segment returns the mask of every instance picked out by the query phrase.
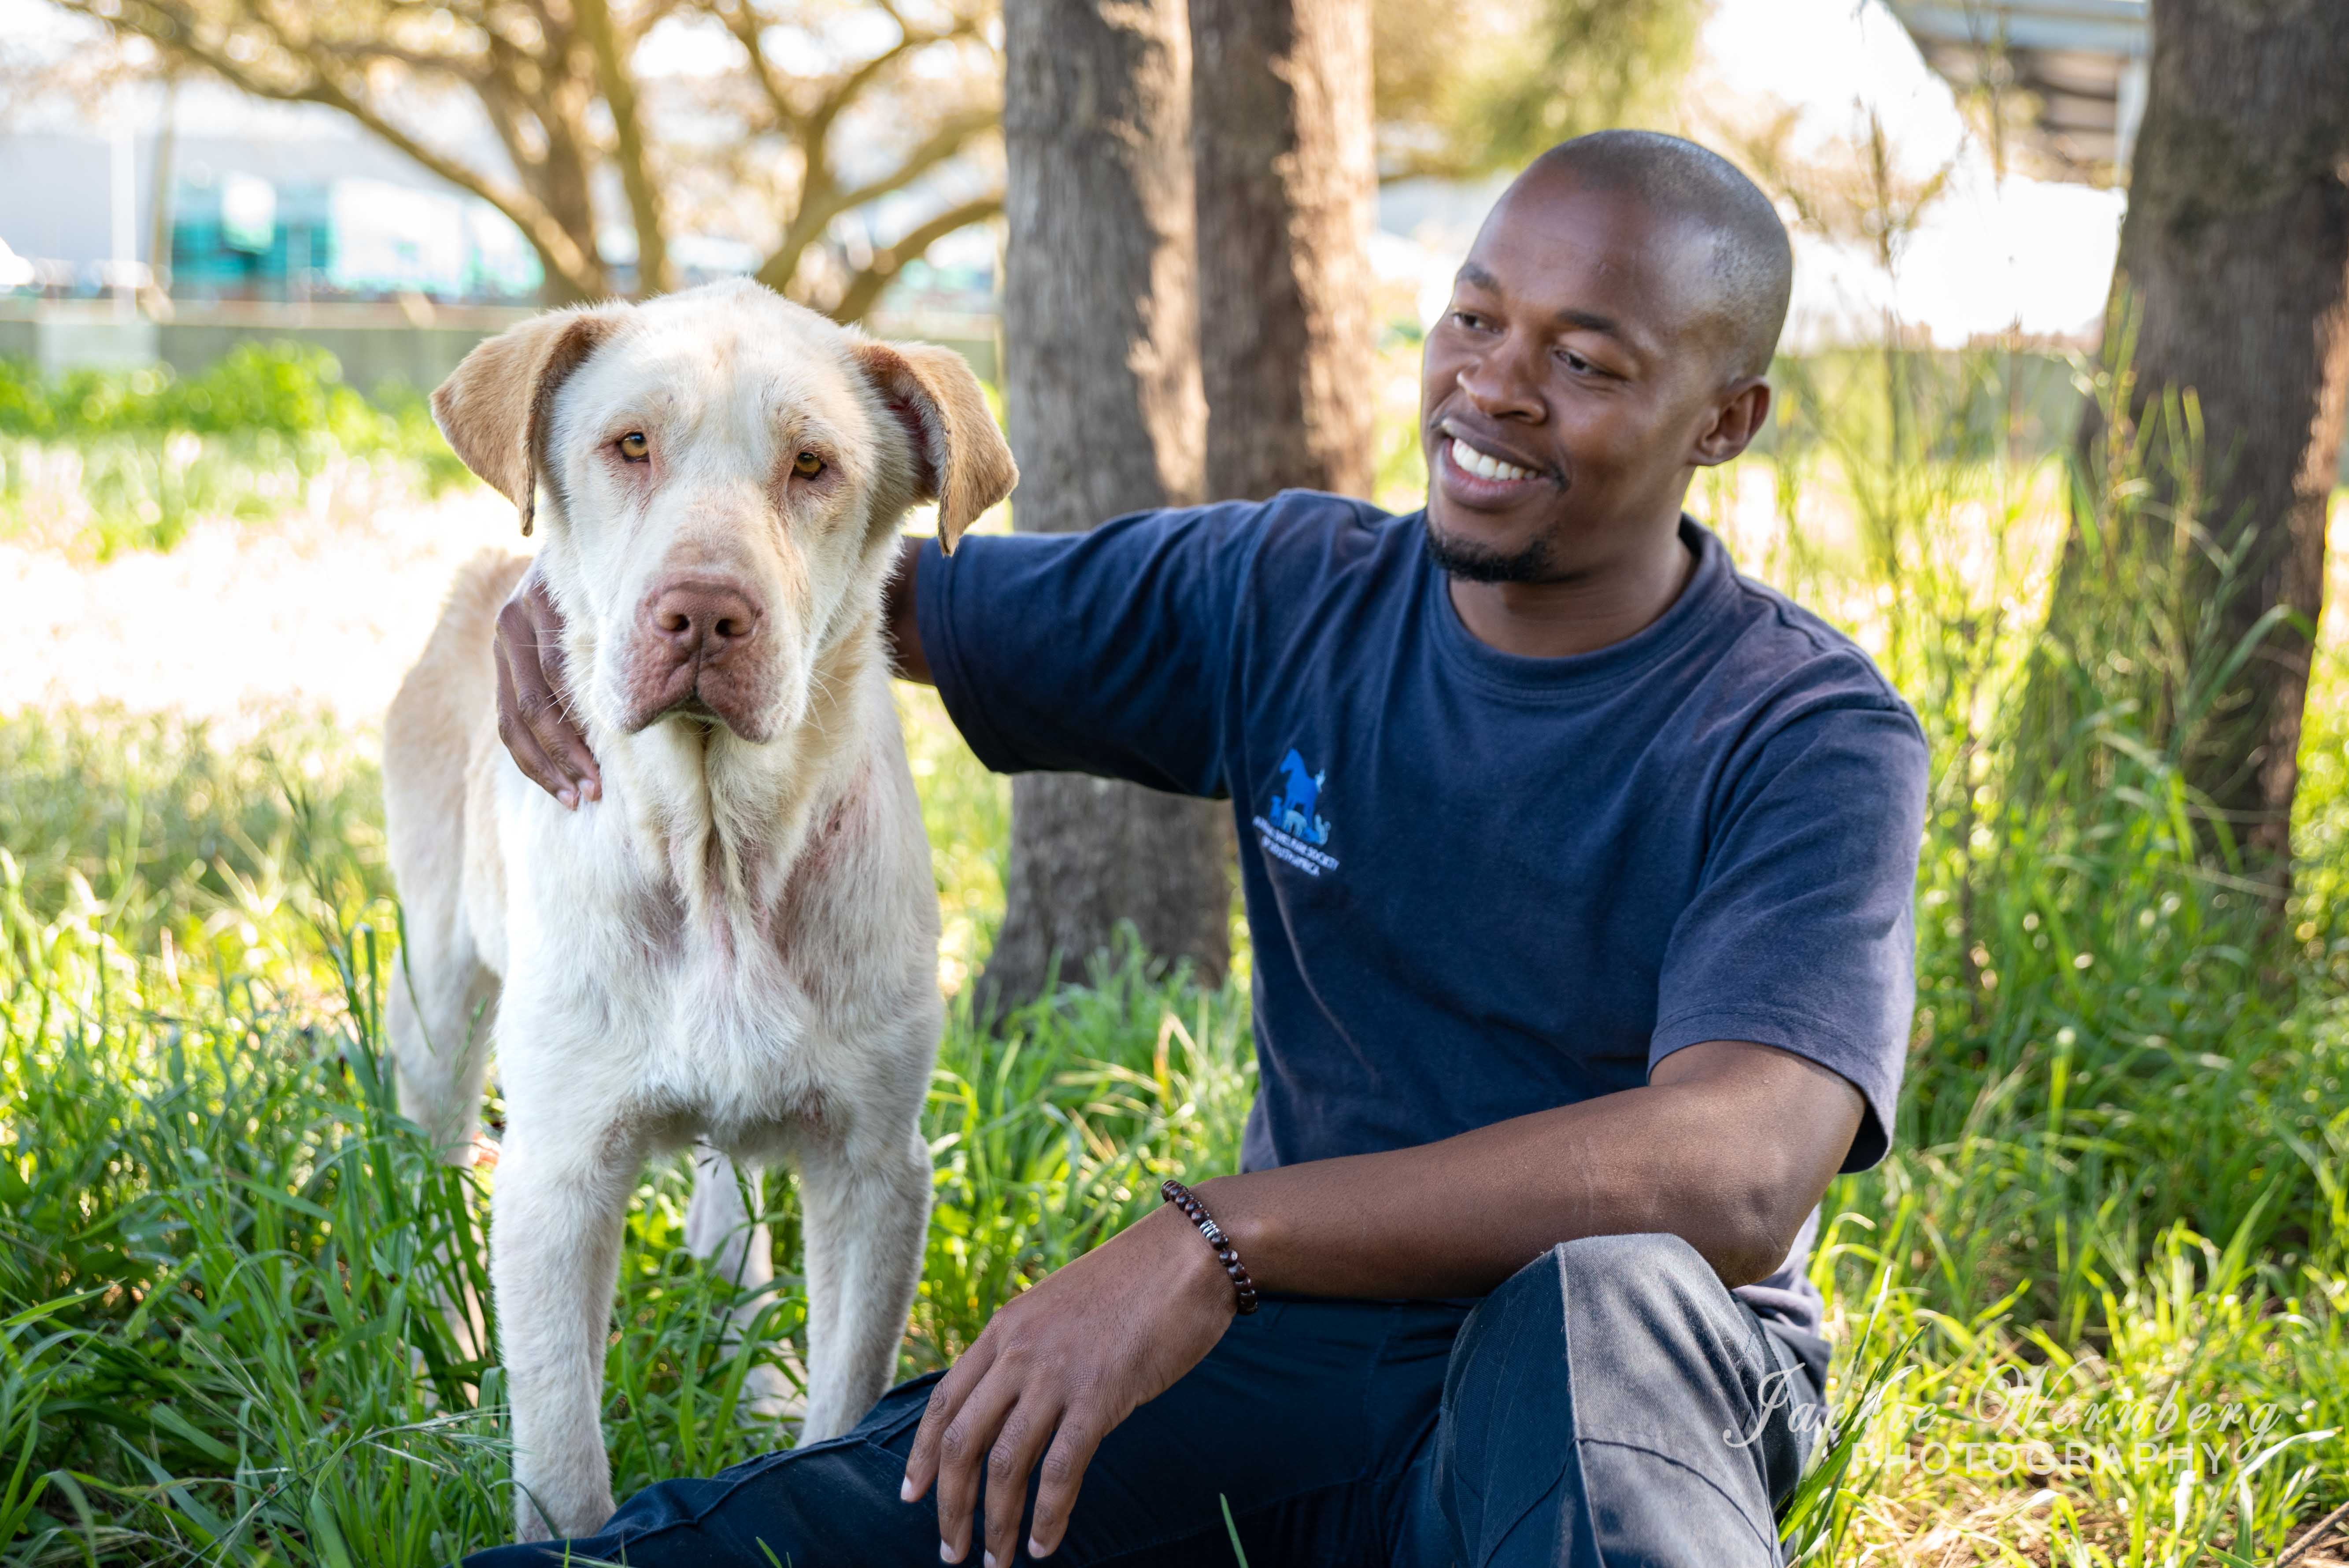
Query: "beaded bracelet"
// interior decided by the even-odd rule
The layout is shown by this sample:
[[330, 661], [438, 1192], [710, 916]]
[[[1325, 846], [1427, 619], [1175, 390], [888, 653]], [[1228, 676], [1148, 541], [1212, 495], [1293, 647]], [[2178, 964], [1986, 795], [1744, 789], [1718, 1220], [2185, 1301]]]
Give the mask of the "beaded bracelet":
[[1162, 1182], [1162, 1196], [1165, 1202], [1174, 1204], [1207, 1240], [1232, 1283], [1237, 1296], [1237, 1313], [1243, 1315], [1255, 1313], [1259, 1304], [1255, 1285], [1228, 1237], [1191, 1191], [1182, 1182], [1169, 1178]]

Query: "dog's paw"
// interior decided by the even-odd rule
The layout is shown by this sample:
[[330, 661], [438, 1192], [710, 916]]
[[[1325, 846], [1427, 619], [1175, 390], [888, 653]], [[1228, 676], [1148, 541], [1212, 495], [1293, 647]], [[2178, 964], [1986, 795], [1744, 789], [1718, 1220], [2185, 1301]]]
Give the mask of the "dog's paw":
[[555, 1532], [526, 1495], [517, 1503], [514, 1536], [515, 1542], [525, 1543], [551, 1539]]
[[547, 1507], [543, 1512], [533, 1494], [525, 1490], [518, 1499], [516, 1512], [516, 1542], [526, 1542], [559, 1538], [569, 1539], [597, 1533], [616, 1510], [608, 1488], [597, 1488], [590, 1495], [565, 1507], [547, 1499]]

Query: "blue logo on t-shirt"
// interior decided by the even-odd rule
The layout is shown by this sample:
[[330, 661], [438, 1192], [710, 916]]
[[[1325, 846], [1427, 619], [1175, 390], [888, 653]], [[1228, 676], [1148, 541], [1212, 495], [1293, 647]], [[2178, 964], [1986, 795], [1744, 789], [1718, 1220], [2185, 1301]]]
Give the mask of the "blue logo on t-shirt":
[[1311, 875], [1318, 876], [1325, 870], [1335, 870], [1339, 862], [1321, 849], [1328, 841], [1331, 824], [1317, 812], [1327, 772], [1311, 772], [1297, 749], [1291, 747], [1280, 763], [1281, 780], [1269, 800], [1268, 814], [1254, 817], [1263, 847], [1273, 856]]
[[1317, 846], [1324, 844], [1328, 840], [1329, 822], [1314, 814], [1326, 773], [1309, 774], [1300, 754], [1292, 747], [1279, 766], [1286, 788], [1272, 798], [1270, 815], [1283, 832]]

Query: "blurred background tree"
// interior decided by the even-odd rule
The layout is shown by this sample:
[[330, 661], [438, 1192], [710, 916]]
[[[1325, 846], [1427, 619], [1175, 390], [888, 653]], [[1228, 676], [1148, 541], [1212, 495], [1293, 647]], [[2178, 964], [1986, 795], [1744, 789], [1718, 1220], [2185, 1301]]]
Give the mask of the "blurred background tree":
[[1206, 486], [1211, 499], [1267, 499], [1289, 487], [1369, 496], [1373, 473], [1371, 309], [1368, 242], [1375, 201], [1371, 15], [1362, 0], [1189, 0], [1199, 296], [1216, 302], [1214, 330], [1201, 334], [1202, 375], [1208, 405]]
[[[1005, 9], [1009, 88], [1006, 133], [1009, 183], [1005, 282], [1006, 390], [1010, 441], [1023, 474], [1012, 511], [1022, 532], [1080, 532], [1128, 511], [1195, 503], [1203, 498], [1207, 409], [1201, 379], [1193, 162], [1191, 44], [1185, 0], [1009, 0]], [[1014, 777], [1003, 923], [979, 985], [982, 1009], [1000, 1016], [1049, 991], [1057, 976], [1078, 982], [1123, 923], [1146, 954], [1189, 963], [1195, 975], [1219, 985], [1229, 962], [1231, 825], [1217, 804], [1081, 774], [1028, 773]]]
[[[2096, 716], [2095, 693], [2065, 671], [2141, 671], [2137, 698], [2179, 750], [2208, 846], [2246, 872], [2280, 921], [2292, 878], [2292, 814], [2300, 772], [2304, 702], [2323, 589], [2327, 506], [2337, 479], [2349, 377], [2349, 5], [2272, 5], [2244, 0], [2153, 0], [2149, 86], [2108, 306], [2104, 360], [2117, 386], [2111, 407], [2091, 401], [2079, 435], [2083, 466], [2094, 472], [2142, 471], [2146, 481], [2118, 511], [2077, 503], [2033, 696], [2040, 732], [2052, 741]], [[2162, 652], [2200, 643], [2217, 661], [2198, 670]]]
[[[453, 0], [426, 6], [401, 0], [56, 0], [156, 49], [167, 67], [207, 72], [257, 98], [324, 106], [343, 113], [440, 178], [490, 202], [516, 225], [539, 256], [550, 304], [612, 294], [624, 269], [644, 294], [678, 282], [672, 250], [680, 200], [725, 210], [767, 248], [756, 275], [773, 288], [849, 320], [864, 315], [894, 278], [936, 239], [999, 211], [999, 54], [988, 0], [837, 0], [793, 5], [751, 0]], [[873, 224], [843, 222], [926, 182], [942, 191], [929, 210], [877, 243]], [[655, 32], [676, 69], [656, 77], [643, 64]]]
[[[1372, 472], [1369, 236], [1374, 196], [1370, 16], [1364, 0], [1202, 0], [1143, 6], [1096, 0], [1009, 0], [1011, 205], [1005, 320], [1012, 437], [1026, 479], [1014, 515], [1021, 531], [1081, 531], [1124, 511], [1200, 499], [1262, 499], [1292, 486], [1367, 494]], [[1031, 775], [1015, 779], [1004, 922], [983, 981], [990, 1007], [1013, 1007], [1041, 993], [1056, 971], [1076, 980], [1125, 924], [1146, 953], [1219, 980], [1230, 961], [1232, 820], [1222, 806], [1076, 776]], [[1200, 330], [1200, 300], [1214, 300], [1213, 330]]]
[[1708, 0], [1373, 0], [1372, 23], [1379, 166], [1381, 178], [1470, 178], [1518, 169], [1547, 147], [1575, 135], [1609, 127], [1659, 125], [1671, 115], [1676, 93], [1692, 62]]
[[[755, 275], [767, 285], [846, 320], [862, 319], [898, 274], [939, 239], [1002, 211], [1000, 131], [1003, 64], [993, 0], [707, 0], [706, 7], [740, 51], [740, 67], [719, 75], [678, 116], [708, 117], [694, 138], [704, 152], [689, 161], [697, 183], [719, 176], [716, 194], [768, 214], [777, 236]], [[921, 214], [878, 241], [871, 214], [880, 203], [917, 208]], [[905, 200], [926, 180], [934, 187], [917, 202]]]

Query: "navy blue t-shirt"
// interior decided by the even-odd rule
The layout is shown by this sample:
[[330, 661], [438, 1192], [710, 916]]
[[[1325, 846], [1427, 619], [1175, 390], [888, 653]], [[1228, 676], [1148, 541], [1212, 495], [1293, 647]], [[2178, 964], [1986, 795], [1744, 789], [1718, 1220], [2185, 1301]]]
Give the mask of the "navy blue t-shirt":
[[[1916, 717], [1854, 643], [1775, 592], [1740, 575], [1713, 534], [1682, 522], [1697, 567], [1677, 602], [1642, 632], [1591, 655], [1538, 659], [1495, 651], [1465, 629], [1423, 544], [1424, 514], [1393, 517], [1361, 500], [1290, 491], [1269, 501], [1133, 514], [1080, 535], [969, 536], [951, 557], [923, 552], [916, 596], [921, 642], [947, 710], [979, 758], [996, 771], [1076, 770], [1233, 802], [1254, 954], [1255, 1038], [1261, 1080], [1242, 1150], [1245, 1169], [1423, 1144], [1490, 1123], [1643, 1085], [1662, 1057], [1703, 1040], [1756, 1041], [1817, 1060], [1856, 1085], [1868, 1109], [1843, 1169], [1870, 1166], [1889, 1145], [1913, 1000], [1912, 903], [1929, 762]], [[1809, 1233], [1787, 1270], [1747, 1293], [1757, 1310], [1816, 1331], [1818, 1301], [1799, 1276]]]

